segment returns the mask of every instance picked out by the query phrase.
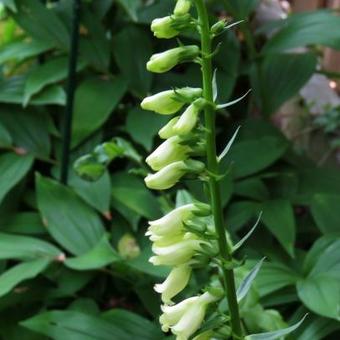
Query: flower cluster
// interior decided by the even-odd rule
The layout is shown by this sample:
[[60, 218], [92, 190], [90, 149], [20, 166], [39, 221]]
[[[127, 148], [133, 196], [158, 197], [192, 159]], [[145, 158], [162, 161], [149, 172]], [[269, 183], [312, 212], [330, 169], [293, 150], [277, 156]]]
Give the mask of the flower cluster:
[[[207, 306], [220, 298], [207, 291], [201, 295], [189, 298], [177, 304], [173, 303], [172, 299], [180, 293], [187, 285], [190, 279], [193, 265], [197, 255], [204, 253], [204, 246], [209, 246], [208, 242], [200, 234], [193, 231], [193, 227], [202, 224], [211, 213], [209, 205], [197, 202], [180, 206], [158, 220], [149, 222], [149, 226], [146, 234], [153, 243], [152, 248], [154, 254], [149, 261], [155, 265], [162, 265], [171, 267], [171, 271], [163, 283], [155, 285], [154, 289], [160, 294], [164, 304], [162, 308], [163, 313], [160, 318], [160, 322], [164, 331], [171, 331], [176, 335], [178, 340], [186, 340], [198, 330], [205, 316]], [[184, 112], [174, 117], [159, 131], [159, 135], [164, 141], [154, 152], [147, 157], [146, 162], [155, 173], [147, 175], [145, 182], [150, 189], [163, 190], [171, 188], [184, 176], [201, 174], [205, 169], [205, 163], [193, 158], [201, 155], [204, 150], [204, 140], [198, 127], [200, 113], [204, 108], [206, 103], [202, 96], [202, 89], [186, 87], [177, 89], [164, 91], [145, 98], [141, 104], [142, 108], [163, 115], [170, 115], [175, 114], [185, 107]], [[169, 39], [176, 36], [186, 25], [190, 25], [192, 19], [189, 13], [191, 5], [191, 0], [177, 0], [173, 15], [167, 17], [153, 20], [151, 28], [156, 37]], [[200, 55], [200, 48], [194, 45], [177, 47], [164, 52], [153, 55], [147, 65], [149, 71], [157, 73], [163, 73], [184, 62], [195, 61]]]

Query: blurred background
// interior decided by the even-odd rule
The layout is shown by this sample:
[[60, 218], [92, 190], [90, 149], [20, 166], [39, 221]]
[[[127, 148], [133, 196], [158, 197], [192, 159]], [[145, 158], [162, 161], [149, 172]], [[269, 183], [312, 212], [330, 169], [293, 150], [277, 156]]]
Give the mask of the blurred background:
[[[165, 75], [155, 75], [146, 71], [145, 65], [152, 54], [176, 46], [178, 42], [154, 39], [149, 28], [151, 20], [171, 14], [174, 0], [84, 0], [80, 1], [0, 0], [0, 338], [5, 340], [44, 339], [82, 340], [97, 339], [141, 340], [164, 339], [158, 324], [160, 302], [152, 287], [167, 274], [166, 268], [155, 267], [147, 262], [151, 252], [150, 245], [144, 234], [148, 220], [156, 219], [169, 210], [197, 199], [206, 200], [201, 184], [190, 180], [168, 192], [159, 194], [149, 191], [144, 185], [143, 178], [148, 171], [143, 159], [159, 144], [158, 131], [171, 117], [158, 115], [141, 109], [139, 103], [147, 95], [171, 88], [202, 85], [198, 65], [181, 65]], [[220, 112], [217, 118], [218, 148], [222, 150], [237, 128], [241, 127], [234, 145], [221, 166], [223, 201], [228, 230], [234, 243], [246, 234], [262, 211], [262, 218], [258, 228], [238, 256], [246, 264], [236, 273], [241, 279], [255, 261], [265, 256], [267, 260], [241, 310], [244, 325], [249, 332], [271, 331], [298, 321], [307, 312], [309, 317], [291, 338], [301, 340], [339, 339], [340, 269], [340, 96], [340, 1], [314, 0], [208, 0], [211, 23], [224, 18], [231, 22], [244, 21], [218, 37], [214, 62], [219, 90], [218, 103], [225, 103], [253, 90], [243, 101]], [[184, 294], [193, 294], [205, 286], [211, 276], [208, 270], [198, 270]], [[180, 35], [183, 44], [199, 44], [198, 36], [189, 31]]]

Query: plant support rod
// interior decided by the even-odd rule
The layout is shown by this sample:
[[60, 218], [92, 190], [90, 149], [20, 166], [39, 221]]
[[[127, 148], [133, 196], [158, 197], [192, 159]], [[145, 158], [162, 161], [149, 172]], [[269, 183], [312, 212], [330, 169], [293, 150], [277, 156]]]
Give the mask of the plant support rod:
[[[199, 19], [202, 49], [203, 97], [209, 102], [213, 103], [213, 81], [212, 58], [212, 41], [207, 10], [205, 5], [204, 0], [195, 0], [197, 10]], [[225, 231], [224, 222], [221, 199], [220, 188], [218, 181], [214, 176], [210, 176], [209, 181], [209, 189], [211, 200], [211, 204], [216, 231], [218, 235], [218, 240], [220, 252], [223, 262], [232, 262], [232, 254], [228, 244]], [[223, 266], [223, 274], [224, 284], [226, 292], [231, 320], [233, 339], [243, 339], [242, 329], [236, 293], [234, 271]], [[210, 173], [217, 174], [219, 170], [216, 151], [215, 130], [215, 111], [212, 106], [208, 106], [205, 110], [205, 120], [207, 147], [207, 168]]]
[[72, 29], [72, 33], [70, 45], [69, 67], [68, 71], [67, 90], [67, 95], [65, 113], [63, 121], [62, 132], [62, 151], [61, 160], [60, 183], [67, 184], [68, 180], [69, 158], [71, 143], [72, 123], [74, 103], [74, 97], [76, 86], [76, 74], [78, 54], [79, 40], [79, 24], [80, 18], [81, 0], [74, 0], [73, 8]]

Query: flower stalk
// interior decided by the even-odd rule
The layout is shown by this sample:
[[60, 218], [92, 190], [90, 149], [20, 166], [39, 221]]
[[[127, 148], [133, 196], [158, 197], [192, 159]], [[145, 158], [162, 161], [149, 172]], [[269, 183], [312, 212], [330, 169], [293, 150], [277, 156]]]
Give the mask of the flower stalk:
[[[202, 58], [203, 92], [203, 98], [209, 102], [213, 102], [213, 87], [212, 54], [212, 41], [208, 15], [204, 0], [195, 0], [199, 20], [201, 40]], [[223, 215], [220, 189], [219, 184], [215, 176], [209, 176], [209, 189], [211, 201], [211, 205], [216, 231], [218, 235], [218, 240], [220, 255], [226, 262], [232, 261], [232, 252], [226, 238], [225, 227]], [[231, 320], [232, 332], [235, 339], [242, 339], [242, 329], [236, 293], [235, 280], [233, 269], [227, 269], [224, 265], [222, 269], [224, 278], [224, 284], [228, 301]], [[216, 151], [215, 126], [215, 112], [212, 106], [207, 106], [204, 111], [206, 132], [207, 154], [207, 168], [210, 173], [214, 174], [218, 174], [218, 164]]]

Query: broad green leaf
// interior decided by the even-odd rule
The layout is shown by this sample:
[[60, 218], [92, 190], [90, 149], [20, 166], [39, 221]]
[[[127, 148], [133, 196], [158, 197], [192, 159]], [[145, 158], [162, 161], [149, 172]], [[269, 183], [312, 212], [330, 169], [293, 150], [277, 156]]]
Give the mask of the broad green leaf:
[[279, 199], [275, 200], [264, 202], [262, 207], [263, 213], [262, 220], [265, 225], [276, 238], [288, 253], [293, 257], [294, 255], [294, 250], [295, 236], [296, 230], [294, 212], [292, 207], [289, 201]]
[[[21, 323], [23, 326], [29, 329], [45, 335], [53, 339], [58, 340], [72, 339], [73, 340], [91, 340], [95, 339], [106, 340], [129, 340], [133, 339], [137, 331], [142, 331], [142, 329], [131, 326], [127, 328], [123, 326], [120, 317], [116, 321], [114, 317], [108, 318], [97, 316], [88, 315], [77, 311], [50, 311], [35, 316]], [[153, 338], [146, 338], [141, 336], [137, 339], [144, 340], [150, 340]]]
[[162, 1], [156, 1], [147, 6], [143, 6], [138, 12], [138, 22], [141, 23], [145, 24], [149, 24], [156, 18], [165, 16], [172, 12], [174, 8], [173, 4], [173, 0], [164, 0]]
[[3, 124], [1, 121], [0, 126], [0, 147], [7, 147], [11, 146], [12, 142], [12, 140], [11, 136], [9, 132]]
[[335, 331], [340, 329], [340, 323], [334, 320], [326, 318], [322, 318], [319, 316], [311, 315], [303, 324], [301, 328], [304, 328], [297, 337], [296, 340], [321, 340], [326, 339], [328, 335], [329, 335]]
[[[43, 64], [38, 66], [31, 71], [28, 75], [25, 83], [23, 105], [27, 106], [27, 104], [34, 95], [40, 91], [46, 86], [57, 82], [66, 78], [68, 71], [68, 58], [63, 56], [53, 59], [52, 59]], [[84, 65], [84, 63], [78, 63], [78, 69], [81, 69]]]
[[[5, 80], [0, 80], [0, 103], [23, 104], [24, 100], [24, 95], [25, 77], [20, 76], [16, 76]], [[57, 85], [51, 85], [42, 90], [42, 91], [31, 99], [30, 104], [35, 105], [44, 105], [49, 104], [60, 105], [64, 105], [66, 98], [65, 93], [62, 87]]]
[[73, 258], [69, 258], [63, 263], [68, 267], [74, 270], [92, 270], [101, 268], [119, 260], [119, 256], [114, 250], [108, 240], [105, 234], [102, 239], [93, 249], [86, 253], [80, 256]]
[[256, 284], [261, 296], [265, 296], [287, 286], [295, 285], [300, 276], [296, 273], [290, 268], [280, 263], [274, 262], [265, 262], [260, 271], [256, 279]]
[[110, 218], [110, 212], [111, 190], [111, 180], [107, 171], [97, 181], [93, 182], [88, 181], [84, 180], [72, 172], [69, 177], [69, 185], [74, 188], [75, 192], [88, 203], [88, 204], [96, 209], [107, 218]]
[[160, 214], [159, 205], [154, 195], [147, 189], [142, 181], [137, 177], [133, 175], [126, 173], [115, 173], [112, 177], [112, 195], [114, 200], [113, 207], [115, 202], [118, 202], [132, 211], [144, 217], [149, 219], [153, 219], [158, 218]]
[[33, 278], [37, 276], [41, 272], [45, 270], [50, 263], [50, 259], [38, 259], [33, 261], [25, 262], [21, 263], [11, 268], [2, 274], [0, 276], [0, 297], [6, 294], [12, 290], [16, 285], [25, 280]]
[[157, 115], [151, 112], [143, 110], [139, 108], [134, 108], [128, 112], [126, 123], [126, 129], [129, 134], [134, 141], [144, 146], [147, 151], [151, 151], [153, 145], [153, 141], [158, 132], [168, 121], [168, 117], [160, 115]]
[[0, 120], [9, 132], [12, 137], [14, 146], [41, 158], [45, 159], [49, 158], [51, 146], [49, 132], [47, 128], [50, 123], [50, 117], [44, 112], [37, 112], [32, 110], [8, 109], [0, 111]]
[[295, 14], [286, 19], [280, 30], [268, 41], [263, 50], [264, 53], [279, 52], [298, 47], [302, 47], [314, 44], [328, 46], [336, 49], [340, 49], [340, 38], [338, 33], [340, 29], [340, 18], [336, 14], [329, 11], [313, 11], [300, 14]]
[[37, 197], [39, 210], [45, 222], [47, 230], [56, 241], [73, 254], [77, 255], [81, 255], [86, 253], [96, 246], [101, 239], [104, 233], [104, 228], [97, 214], [70, 189], [53, 180], [37, 175], [36, 180]]
[[[152, 74], [146, 70], [145, 66], [152, 53], [152, 48], [149, 36], [140, 28], [133, 26], [127, 26], [114, 37], [113, 55], [114, 54], [116, 61], [122, 73], [129, 82], [129, 89], [135, 94], [140, 97], [142, 97], [146, 95], [150, 89], [152, 80]], [[138, 58], [135, 58], [136, 51], [138, 51]]]
[[41, 235], [45, 233], [45, 228], [43, 225], [39, 214], [35, 212], [16, 212], [1, 220], [0, 221], [0, 230], [4, 232], [12, 233], [17, 234], [24, 234], [29, 235], [39, 234]]
[[0, 65], [8, 61], [13, 60], [19, 61], [19, 62], [28, 58], [34, 57], [51, 49], [52, 45], [49, 43], [42, 41], [37, 41], [33, 40], [29, 41], [23, 40], [24, 41], [12, 42], [5, 45], [0, 48]]
[[317, 62], [316, 56], [310, 53], [306, 53], [304, 54], [280, 54], [266, 55], [260, 63], [252, 66], [251, 75], [252, 88], [256, 99], [258, 99], [258, 104], [261, 108], [264, 115], [268, 116], [274, 113], [286, 101], [295, 95], [311, 77], [315, 71]]
[[311, 206], [311, 211], [315, 221], [317, 225], [321, 232], [325, 234], [337, 232], [340, 232], [340, 195], [324, 194], [320, 194], [313, 195]]
[[287, 328], [265, 333], [254, 334], [246, 336], [244, 340], [270, 340], [281, 339], [285, 336], [295, 331], [304, 321], [307, 315], [304, 318], [297, 323]]
[[252, 199], [261, 201], [266, 200], [269, 198], [269, 194], [268, 190], [266, 186], [260, 178], [248, 178], [250, 179], [245, 179], [234, 183], [234, 193], [239, 196]]
[[51, 9], [47, 9], [40, 0], [16, 0], [16, 3], [18, 11], [12, 14], [16, 22], [27, 32], [38, 41], [42, 41], [48, 43], [52, 43], [57, 46], [66, 50], [69, 46], [69, 34], [64, 24], [55, 13]]
[[261, 211], [261, 207], [258, 203], [250, 201], [238, 201], [240, 202], [235, 202], [231, 204], [228, 208], [226, 216], [226, 223], [234, 230], [238, 230], [244, 226], [248, 222], [253, 218], [258, 216], [259, 212]]
[[125, 93], [126, 89], [126, 83], [124, 78], [120, 77], [115, 77], [117, 78], [107, 80], [98, 78], [89, 78], [80, 84], [75, 94], [75, 98], [72, 135], [72, 147], [76, 146], [86, 138], [97, 130], [109, 117]]
[[33, 158], [30, 156], [19, 156], [13, 153], [6, 153], [1, 155], [0, 156], [0, 204], [8, 192], [25, 176], [30, 169], [33, 163]]
[[325, 275], [319, 275], [317, 276], [308, 277], [304, 280], [302, 280], [297, 283], [297, 289], [298, 295], [307, 308], [316, 313], [320, 315], [338, 320], [340, 320], [340, 291], [339, 280]]
[[241, 283], [237, 290], [237, 301], [239, 302], [243, 300], [243, 298], [245, 298], [249, 291], [252, 285], [252, 284], [256, 277], [265, 259], [264, 257], [263, 259], [258, 262], [247, 275]]
[[137, 10], [140, 6], [141, 5], [141, 1], [139, 0], [118, 0], [118, 2], [124, 9], [126, 11], [133, 21], [137, 21]]
[[0, 233], [0, 259], [3, 260], [11, 259], [22, 260], [31, 260], [41, 258], [53, 259], [60, 255], [61, 251], [57, 248], [51, 244], [45, 241], [35, 238], [24, 236], [15, 235]]
[[233, 175], [237, 178], [244, 177], [259, 172], [272, 164], [282, 156], [287, 149], [288, 143], [283, 139], [270, 136], [266, 136], [251, 140], [246, 140], [234, 144], [230, 151], [222, 161], [221, 164], [225, 167], [230, 164], [232, 164], [232, 169]]
[[92, 10], [83, 5], [82, 12], [82, 24], [87, 31], [86, 35], [84, 35], [80, 41], [80, 52], [81, 56], [98, 70], [102, 72], [106, 72], [109, 66], [110, 60], [110, 52], [111, 43], [107, 32], [100, 19]]
[[256, 7], [259, 2], [259, 0], [245, 0], [241, 1], [237, 0], [223, 0], [223, 4], [224, 3], [226, 8], [232, 15], [238, 19], [242, 20], [246, 20], [247, 18]]

